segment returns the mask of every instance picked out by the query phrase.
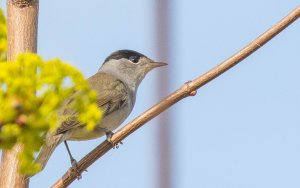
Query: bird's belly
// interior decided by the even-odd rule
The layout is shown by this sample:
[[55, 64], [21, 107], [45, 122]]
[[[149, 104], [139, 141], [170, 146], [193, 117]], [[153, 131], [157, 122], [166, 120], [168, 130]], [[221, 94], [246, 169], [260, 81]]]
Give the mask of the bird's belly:
[[69, 135], [67, 139], [68, 140], [89, 140], [98, 138], [104, 135], [105, 135], [105, 133], [102, 129], [107, 129], [111, 131], [115, 130], [127, 117], [130, 113], [132, 109], [128, 106], [125, 106], [124, 108], [111, 113], [106, 116], [104, 116], [100, 123], [95, 129], [91, 131], [87, 131], [85, 127], [79, 127], [72, 130]]
[[85, 127], [79, 127], [81, 128], [77, 128], [71, 131], [69, 137], [68, 136], [67, 140], [74, 140], [81, 141], [95, 139], [100, 137], [104, 135], [105, 133], [105, 132], [98, 130], [89, 131], [84, 128]]

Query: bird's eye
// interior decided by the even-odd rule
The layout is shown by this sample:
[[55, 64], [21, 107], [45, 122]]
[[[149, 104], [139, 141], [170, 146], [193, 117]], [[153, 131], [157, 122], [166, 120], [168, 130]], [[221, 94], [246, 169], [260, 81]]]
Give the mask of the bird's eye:
[[130, 59], [129, 60], [134, 63], [138, 63], [139, 59], [137, 56], [132, 56], [128, 58]]

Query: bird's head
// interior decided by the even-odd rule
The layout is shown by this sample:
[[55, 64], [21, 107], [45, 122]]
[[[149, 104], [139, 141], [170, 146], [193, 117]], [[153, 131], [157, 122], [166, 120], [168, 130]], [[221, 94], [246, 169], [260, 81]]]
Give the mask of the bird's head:
[[139, 85], [147, 73], [153, 69], [157, 67], [159, 67], [167, 65], [167, 63], [154, 61], [146, 56], [138, 52], [131, 50], [121, 50], [114, 52], [106, 58], [103, 64], [99, 70], [113, 75], [117, 77], [119, 79], [127, 84], [134, 89], [136, 89]]

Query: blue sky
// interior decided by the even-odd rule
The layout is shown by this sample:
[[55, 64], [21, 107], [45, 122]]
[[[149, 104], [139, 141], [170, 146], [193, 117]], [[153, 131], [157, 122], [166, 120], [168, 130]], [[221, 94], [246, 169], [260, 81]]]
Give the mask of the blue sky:
[[[264, 188], [299, 187], [300, 165], [300, 96], [299, 74], [300, 64], [300, 20], [292, 25], [254, 54], [232, 69], [199, 90], [197, 96], [185, 99], [168, 110], [172, 116], [172, 140], [171, 144], [172, 158], [172, 184], [174, 188], [200, 187], [205, 188]], [[39, 35], [38, 51], [45, 58], [58, 57], [74, 65], [88, 77], [95, 73], [107, 55], [116, 50], [125, 48], [139, 51], [158, 61], [155, 46], [155, 1], [148, 0], [106, 1], [87, 1], [77, 4], [70, 0], [60, 1], [40, 1]], [[204, 73], [236, 52], [278, 21], [300, 3], [296, 0], [234, 1], [207, 1], [175, 0], [170, 2], [171, 6], [170, 11], [171, 27], [170, 31], [171, 55], [167, 70], [171, 78], [170, 91], [174, 90], [184, 83]], [[139, 187], [148, 188], [157, 187], [157, 132], [161, 126], [154, 120], [123, 141], [124, 145], [117, 150], [112, 150], [84, 173], [82, 179], [73, 183], [70, 187], [74, 188], [85, 187]], [[44, 171], [31, 179], [31, 188], [48, 187], [61, 176], [70, 165], [65, 147], [61, 145], [57, 149]], [[165, 96], [155, 97], [156, 93], [151, 86], [156, 85], [158, 69], [148, 75], [139, 88], [135, 109], [126, 123]], [[78, 160], [105, 138], [102, 138], [94, 141], [84, 142], [70, 142], [70, 148]], [[1, 1], [2, 8], [6, 2]]]

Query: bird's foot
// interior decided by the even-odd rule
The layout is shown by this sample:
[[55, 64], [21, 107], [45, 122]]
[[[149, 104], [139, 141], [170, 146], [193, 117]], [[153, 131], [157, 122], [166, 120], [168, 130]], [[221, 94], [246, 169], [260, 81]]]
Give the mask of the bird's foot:
[[118, 149], [119, 148], [119, 144], [124, 144], [120, 141], [119, 143], [115, 143], [111, 140], [111, 136], [112, 137], [114, 133], [112, 131], [108, 130], [106, 130], [105, 133], [106, 133], [106, 137], [107, 141], [111, 143], [113, 145], [113, 149], [116, 149], [114, 148]]
[[71, 159], [71, 165], [72, 165], [71, 169], [71, 173], [75, 173], [77, 180], [79, 180], [83, 177], [82, 176], [79, 170], [78, 169], [78, 164], [76, 160], [75, 159]]
[[112, 137], [114, 133], [112, 131], [108, 130], [105, 131], [107, 141], [111, 143], [112, 145], [113, 143], [111, 139], [111, 137]]
[[[75, 174], [78, 180], [82, 178], [81, 173], [79, 170], [77, 161], [74, 159], [71, 153], [68, 145], [66, 140], [65, 139], [64, 143], [68, 152], [70, 159], [71, 164], [72, 166], [70, 170], [70, 173], [72, 174], [76, 173]], [[86, 169], [85, 171], [87, 171]]]
[[[71, 165], [72, 165], [71, 169], [71, 173], [75, 173], [77, 180], [80, 180], [82, 177], [81, 172], [79, 170], [77, 161], [73, 158], [71, 160]], [[83, 170], [86, 171], [87, 173], [87, 170]]]

